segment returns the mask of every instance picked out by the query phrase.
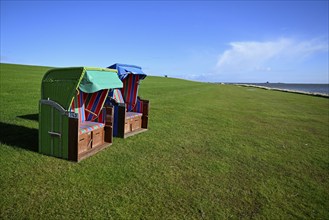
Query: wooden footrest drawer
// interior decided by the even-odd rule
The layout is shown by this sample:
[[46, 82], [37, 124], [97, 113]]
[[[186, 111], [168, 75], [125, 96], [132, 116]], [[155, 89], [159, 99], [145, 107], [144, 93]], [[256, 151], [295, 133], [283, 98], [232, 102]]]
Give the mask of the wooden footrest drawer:
[[87, 133], [82, 134], [78, 136], [78, 154], [82, 153], [91, 149], [95, 147], [100, 146], [104, 144], [104, 128], [99, 128], [97, 129]]
[[78, 136], [78, 153], [81, 153], [86, 151], [90, 149], [91, 149], [92, 145], [92, 136], [91, 132], [87, 132], [89, 133], [85, 133]]
[[142, 122], [141, 116], [137, 116], [139, 117], [136, 117], [128, 119], [125, 120], [125, 133], [127, 133], [137, 130], [141, 128]]
[[93, 131], [92, 132], [92, 138], [93, 140], [92, 147], [96, 147], [104, 144], [104, 128], [101, 128], [97, 129]]

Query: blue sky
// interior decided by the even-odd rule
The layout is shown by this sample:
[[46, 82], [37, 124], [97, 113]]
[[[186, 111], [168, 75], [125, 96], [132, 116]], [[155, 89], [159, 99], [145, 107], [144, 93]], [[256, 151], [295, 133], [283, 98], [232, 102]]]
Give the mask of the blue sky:
[[308, 1], [151, 1], [1, 1], [1, 62], [62, 67], [71, 66], [86, 66], [105, 67], [117, 62], [142, 66], [144, 71], [150, 75], [168, 76], [200, 81], [221, 82], [277, 82], [328, 83], [328, 1], [313, 1]]

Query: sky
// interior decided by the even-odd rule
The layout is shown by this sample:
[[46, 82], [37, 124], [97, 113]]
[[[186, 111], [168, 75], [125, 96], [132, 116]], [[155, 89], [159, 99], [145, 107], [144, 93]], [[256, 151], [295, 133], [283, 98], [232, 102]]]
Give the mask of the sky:
[[148, 75], [176, 77], [191, 80], [209, 82], [267, 82], [302, 83], [329, 83], [328, 58], [328, 1], [149, 1], [5, 1], [1, 0], [1, 62], [58, 67], [86, 66], [99, 67], [107, 67], [114, 63], [123, 63], [141, 66]]

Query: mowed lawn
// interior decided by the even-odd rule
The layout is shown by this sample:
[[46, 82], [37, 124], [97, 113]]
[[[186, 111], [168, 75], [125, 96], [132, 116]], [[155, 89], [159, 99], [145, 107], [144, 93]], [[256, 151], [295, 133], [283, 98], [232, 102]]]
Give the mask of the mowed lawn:
[[0, 85], [1, 134], [0, 139], [0, 219], [239, 219], [329, 219], [329, 99], [325, 98], [229, 85], [208, 84], [161, 77], [147, 77], [141, 84], [139, 95], [151, 102], [149, 131], [126, 139], [115, 138], [112, 146], [79, 163], [75, 163], [37, 153], [38, 135], [38, 103], [40, 96], [41, 79], [48, 68], [18, 65], [1, 64]]

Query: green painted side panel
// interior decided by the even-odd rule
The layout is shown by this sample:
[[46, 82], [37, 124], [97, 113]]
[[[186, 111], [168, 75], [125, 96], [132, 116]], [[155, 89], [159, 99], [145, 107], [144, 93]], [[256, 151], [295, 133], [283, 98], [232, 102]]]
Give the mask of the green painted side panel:
[[[61, 157], [61, 150], [62, 152], [61, 145], [61, 138], [57, 136], [53, 136], [52, 139], [52, 145], [53, 147], [52, 151], [52, 155], [56, 157]], [[61, 119], [61, 115], [58, 111], [54, 110], [53, 113], [53, 126], [52, 131], [57, 133], [61, 133], [62, 135], [61, 126], [62, 122], [60, 121]]]
[[[48, 105], [40, 105], [39, 118], [39, 152], [44, 154], [61, 158], [68, 159], [68, 117], [62, 114], [54, 108]], [[59, 133], [62, 136], [53, 135], [49, 134], [49, 132]]]
[[39, 102], [39, 109], [38, 120], [39, 124], [38, 122], [39, 127], [38, 132], [38, 152], [41, 153], [41, 148], [42, 144], [41, 142], [42, 138], [41, 137], [42, 134], [41, 129], [41, 123], [42, 119], [41, 114], [41, 105]]
[[63, 120], [62, 127], [62, 148], [63, 146], [62, 154], [62, 158], [67, 159], [68, 159], [68, 142], [69, 136], [68, 138], [69, 131], [68, 133], [69, 120], [68, 122], [69, 118], [66, 116], [62, 116]]
[[51, 121], [51, 107], [47, 105], [42, 105], [40, 106], [39, 119], [39, 137], [40, 139], [39, 152], [47, 155], [51, 155], [50, 149], [51, 145], [51, 138], [49, 134], [48, 135], [48, 131], [50, 131]]
[[80, 81], [85, 71], [83, 67], [76, 68], [62, 68], [49, 70], [45, 75], [42, 81], [41, 95], [41, 99], [49, 99], [54, 101], [61, 105], [64, 109], [68, 109], [71, 103], [72, 99], [76, 93], [76, 89], [77, 89]]

